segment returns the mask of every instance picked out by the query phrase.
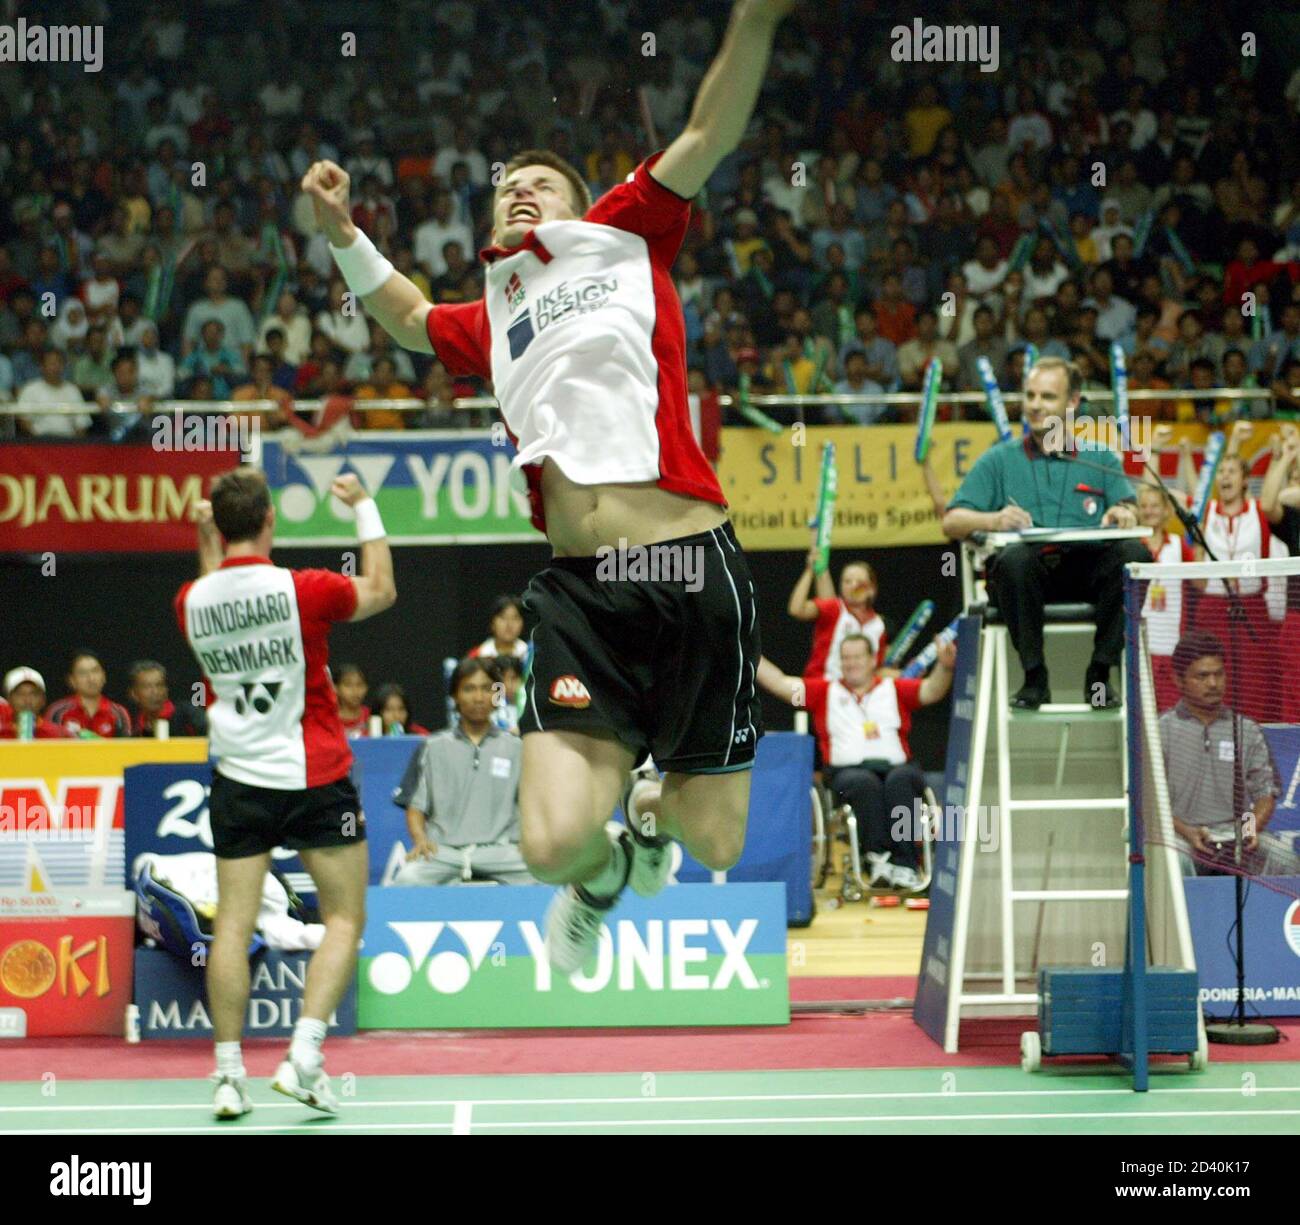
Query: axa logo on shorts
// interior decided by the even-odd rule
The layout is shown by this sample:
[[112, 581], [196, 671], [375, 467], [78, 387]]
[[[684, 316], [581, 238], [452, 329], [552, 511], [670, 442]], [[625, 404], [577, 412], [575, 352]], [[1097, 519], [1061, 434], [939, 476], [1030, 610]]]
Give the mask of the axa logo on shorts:
[[[758, 977], [746, 953], [758, 927], [758, 919], [747, 918], [735, 924], [723, 919], [688, 918], [637, 922], [624, 919], [602, 927], [594, 963], [570, 976], [569, 981], [577, 991], [590, 994], [614, 986], [618, 991], [648, 990], [760, 990], [770, 985]], [[382, 995], [399, 995], [409, 987], [418, 973], [423, 973], [432, 988], [443, 995], [463, 992], [486, 961], [489, 969], [506, 964], [505, 945], [497, 939], [506, 924], [496, 920], [461, 921], [391, 922], [387, 924], [406, 948], [406, 955], [390, 950], [375, 956], [368, 966], [369, 985]], [[519, 920], [516, 928], [533, 966], [533, 990], [551, 992], [553, 976], [539, 923]], [[702, 944], [711, 933], [723, 955], [715, 968], [703, 964], [707, 954]], [[433, 951], [446, 929], [458, 937], [462, 948]]]
[[552, 704], [578, 709], [584, 709], [591, 705], [591, 696], [585, 684], [578, 678], [570, 673], [556, 678], [551, 684], [549, 698]]

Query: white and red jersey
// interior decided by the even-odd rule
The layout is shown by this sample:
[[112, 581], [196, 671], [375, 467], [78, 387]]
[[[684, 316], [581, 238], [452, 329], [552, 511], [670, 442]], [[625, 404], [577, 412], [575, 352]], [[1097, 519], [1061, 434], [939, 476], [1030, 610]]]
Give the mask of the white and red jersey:
[[[496, 658], [499, 654], [495, 639], [490, 636], [470, 651], [468, 657], [475, 658]], [[528, 641], [522, 638], [515, 640], [512, 650], [513, 656], [522, 661], [528, 656]]]
[[227, 558], [219, 569], [181, 587], [174, 606], [180, 627], [200, 663], [213, 696], [208, 711], [210, 744], [219, 774], [241, 783], [280, 790], [301, 790], [337, 781], [348, 773], [352, 761], [327, 668], [329, 625], [350, 618], [358, 603], [352, 580], [327, 570], [292, 570], [273, 565], [266, 557]]
[[831, 767], [854, 766], [868, 760], [884, 761], [897, 766], [911, 759], [908, 741], [912, 714], [920, 705], [921, 679], [877, 678], [863, 694], [855, 694], [840, 681], [815, 678], [805, 682], [806, 704], [814, 723], [823, 761]]
[[[1223, 512], [1217, 499], [1211, 501], [1207, 509], [1203, 528], [1209, 550], [1218, 561], [1277, 558], [1290, 555], [1286, 545], [1273, 534], [1266, 514], [1255, 499], [1247, 498], [1240, 513], [1230, 515]], [[1265, 591], [1270, 620], [1281, 620], [1286, 612], [1286, 581], [1282, 578], [1261, 579], [1257, 577], [1237, 579], [1238, 595], [1249, 596]], [[1224, 597], [1227, 593], [1222, 579], [1209, 579], [1205, 587], [1205, 595]]]
[[656, 181], [648, 172], [662, 154], [654, 154], [595, 203], [582, 219], [544, 222], [533, 229], [518, 248], [487, 247], [479, 256], [486, 264], [484, 298], [468, 304], [436, 304], [427, 316], [427, 332], [436, 354], [452, 375], [490, 378], [527, 478], [534, 526], [546, 530], [540, 492], [541, 463], [548, 455], [571, 481], [581, 485], [654, 482], [666, 490], [727, 506], [719, 484], [692, 431], [687, 395], [684, 318], [670, 271], [689, 223], [690, 203]]
[[[1185, 603], [1183, 597], [1185, 583], [1177, 580], [1152, 579], [1148, 586], [1142, 614], [1147, 624], [1149, 649], [1152, 655], [1171, 656], [1182, 634]], [[1178, 535], [1167, 535], [1163, 544], [1152, 560], [1163, 565], [1194, 561], [1194, 551], [1185, 539]]]
[[884, 622], [873, 609], [867, 608], [860, 617], [841, 598], [815, 598], [813, 602], [818, 610], [812, 650], [803, 674], [805, 678], [839, 679], [841, 673], [840, 648], [844, 638], [851, 634], [862, 634], [870, 641], [875, 662], [878, 667], [883, 661], [887, 641]]

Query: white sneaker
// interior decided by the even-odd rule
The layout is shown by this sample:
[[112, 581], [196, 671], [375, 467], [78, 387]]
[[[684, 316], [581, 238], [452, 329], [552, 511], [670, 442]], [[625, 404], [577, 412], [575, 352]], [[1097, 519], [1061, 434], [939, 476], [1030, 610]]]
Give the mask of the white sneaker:
[[278, 1067], [271, 1086], [273, 1090], [295, 1099], [314, 1109], [330, 1114], [338, 1114], [338, 1103], [331, 1090], [329, 1077], [324, 1071], [323, 1064], [313, 1071], [305, 1068], [287, 1057]]
[[892, 887], [894, 883], [893, 878], [894, 864], [892, 866], [890, 852], [867, 852], [865, 857], [867, 862], [868, 887], [872, 888], [885, 887]]
[[596, 950], [607, 910], [595, 907], [584, 901], [573, 885], [566, 885], [557, 890], [548, 908], [545, 921], [545, 946], [549, 962], [554, 969], [563, 973], [571, 973], [581, 968]]
[[626, 821], [627, 842], [631, 863], [628, 884], [637, 895], [648, 898], [657, 895], [667, 882], [672, 871], [674, 859], [672, 840], [667, 837], [650, 837], [639, 832], [639, 821], [635, 811], [639, 795], [654, 787], [656, 781], [633, 773], [629, 778], [621, 799], [621, 807]]
[[253, 1111], [253, 1102], [247, 1091], [247, 1081], [245, 1077], [236, 1077], [214, 1072], [210, 1078], [215, 1084], [213, 1104], [213, 1115], [219, 1119], [234, 1119]]
[[900, 865], [891, 865], [890, 876], [892, 885], [899, 890], [915, 892], [921, 888], [922, 881], [919, 875], [914, 869]]

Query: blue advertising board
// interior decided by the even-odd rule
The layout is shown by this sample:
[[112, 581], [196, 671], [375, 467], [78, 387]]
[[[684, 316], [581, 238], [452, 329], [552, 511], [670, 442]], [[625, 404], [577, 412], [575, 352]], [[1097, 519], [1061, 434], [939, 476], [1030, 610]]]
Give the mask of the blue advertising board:
[[953, 687], [942, 802], [945, 816], [933, 849], [933, 871], [920, 974], [913, 1007], [913, 1019], [938, 1044], [944, 1045], [949, 1008], [951, 955], [956, 913], [956, 893], [965, 820], [948, 820], [948, 813], [965, 812], [969, 803], [969, 784], [980, 645], [981, 617], [965, 616], [959, 619], [957, 643], [958, 650]]
[[[204, 969], [161, 949], [142, 947], [135, 949], [134, 999], [138, 1009], [141, 1038], [212, 1038], [212, 1026], [207, 1004]], [[290, 1038], [299, 1014], [310, 952], [285, 952], [267, 949], [254, 956], [250, 961], [251, 990], [245, 1021], [245, 1036]], [[356, 1032], [357, 988], [353, 980], [330, 1023], [330, 1034], [343, 1035]]]
[[[1248, 1016], [1300, 1016], [1300, 901], [1296, 901], [1300, 877], [1251, 879], [1246, 886], [1244, 902], [1244, 951]], [[1235, 881], [1230, 877], [1196, 877], [1184, 879], [1186, 898], [1200, 986], [1200, 1000], [1208, 1019], [1231, 1014], [1236, 1000], [1235, 937], [1229, 938], [1235, 923]]]

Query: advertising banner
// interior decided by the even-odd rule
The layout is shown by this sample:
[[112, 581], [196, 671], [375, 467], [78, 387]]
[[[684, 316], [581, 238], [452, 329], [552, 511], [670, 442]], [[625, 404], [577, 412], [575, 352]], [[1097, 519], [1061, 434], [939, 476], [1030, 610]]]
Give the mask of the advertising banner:
[[238, 450], [178, 450], [119, 444], [42, 446], [6, 445], [0, 481], [0, 552], [191, 552], [197, 545], [191, 518], [194, 504], [205, 496], [213, 477], [239, 464]]
[[[138, 1008], [141, 1038], [212, 1038], [212, 1025], [207, 1005], [204, 968], [189, 964], [166, 950], [141, 947], [135, 951], [135, 1002]], [[245, 1037], [289, 1038], [300, 1013], [303, 989], [310, 953], [266, 949], [253, 958], [250, 965], [250, 997], [245, 1022]], [[356, 983], [352, 982], [330, 1023], [330, 1035], [346, 1035], [356, 1031]]]
[[[205, 759], [201, 764], [141, 765], [125, 771], [125, 850], [122, 880], [130, 887], [129, 872], [137, 856], [145, 852], [168, 855], [213, 849], [208, 804], [212, 769]], [[411, 757], [424, 741], [420, 736], [355, 739], [349, 742], [354, 754], [353, 778], [361, 797], [369, 849], [371, 885], [389, 882], [405, 861], [406, 813], [391, 800]], [[299, 894], [314, 893], [314, 887], [297, 853], [281, 847], [272, 852], [274, 865]]]
[[332, 482], [340, 473], [353, 472], [378, 503], [391, 545], [406, 545], [542, 541], [531, 525], [523, 473], [510, 469], [515, 452], [503, 430], [489, 431], [370, 431], [324, 450], [308, 450], [293, 440], [268, 440], [263, 443], [262, 461], [277, 512], [275, 545], [356, 545], [352, 511], [328, 493]]
[[120, 888], [124, 882], [124, 830], [123, 771], [136, 762], [205, 762], [208, 742], [200, 738], [178, 738], [166, 741], [149, 739], [41, 741], [26, 742], [0, 741], [0, 891], [25, 892], [71, 890], [104, 887]]
[[[1248, 1017], [1300, 1016], [1300, 901], [1295, 900], [1297, 878], [1278, 878], [1274, 889], [1264, 880], [1249, 882], [1244, 896], [1244, 952]], [[1235, 883], [1229, 877], [1197, 877], [1184, 880], [1200, 988], [1200, 1000], [1208, 1018], [1230, 1016], [1236, 1000], [1235, 936]]]
[[628, 894], [610, 914], [601, 935], [598, 953], [586, 969], [565, 977], [552, 971], [543, 947], [545, 911], [555, 891], [541, 886], [407, 887], [370, 888], [367, 901], [367, 921], [358, 972], [358, 1025], [361, 1029], [749, 1025], [785, 1024], [789, 1021], [784, 888], [777, 884], [682, 885], [670, 886], [652, 900]]
[[123, 1034], [126, 1008], [131, 999], [135, 904], [133, 896], [119, 890], [109, 893], [75, 896], [38, 895], [12, 896], [0, 890], [0, 1037], [30, 1037]]
[[[716, 468], [738, 537], [745, 549], [806, 551], [812, 542], [808, 521], [816, 509], [823, 442], [834, 442], [837, 488], [832, 543], [834, 548], [875, 548], [939, 544], [945, 540], [919, 465], [915, 462], [916, 425], [792, 427], [777, 435], [764, 430], [731, 427], [721, 430], [721, 454]], [[945, 496], [951, 498], [978, 458], [997, 441], [997, 430], [991, 421], [939, 422], [932, 427], [928, 458]], [[1210, 433], [1204, 425], [1175, 425], [1171, 443], [1159, 455], [1159, 468], [1167, 480], [1176, 474], [1178, 442], [1187, 436], [1198, 449]], [[1252, 475], [1257, 481], [1264, 473], [1256, 456], [1267, 457], [1274, 423], [1259, 423], [1243, 450], [1252, 458]], [[1076, 424], [1086, 435], [1086, 420], [1081, 416]], [[1130, 475], [1140, 471], [1140, 463], [1129, 466]]]
[[[955, 990], [961, 985], [950, 982], [951, 953], [956, 913], [956, 893], [962, 845], [959, 835], [965, 831], [974, 838], [974, 823], [944, 821], [933, 849], [933, 871], [920, 974], [913, 1007], [913, 1019], [936, 1043], [943, 1044]], [[942, 801], [945, 814], [960, 810], [963, 814], [968, 806], [973, 732], [976, 704], [981, 618], [967, 615], [959, 620], [957, 664], [952, 687], [952, 699]]]

